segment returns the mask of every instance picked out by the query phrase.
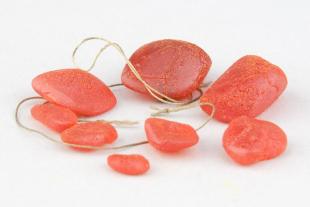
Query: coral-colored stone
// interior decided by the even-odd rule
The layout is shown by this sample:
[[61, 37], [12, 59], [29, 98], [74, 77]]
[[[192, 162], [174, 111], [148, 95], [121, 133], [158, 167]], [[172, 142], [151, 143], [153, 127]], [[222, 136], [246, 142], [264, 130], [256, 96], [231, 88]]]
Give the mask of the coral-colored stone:
[[92, 122], [80, 123], [75, 125], [65, 130], [61, 133], [61, 139], [66, 143], [79, 145], [83, 145], [96, 147], [100, 147], [106, 144], [110, 144], [114, 142], [116, 140], [117, 136], [117, 132], [114, 127], [110, 124], [105, 122], [95, 121], [96, 122]]
[[148, 161], [144, 156], [135, 154], [130, 155], [114, 154], [108, 157], [107, 162], [108, 160], [108, 165], [114, 170], [120, 173], [130, 175], [140, 175], [145, 173], [149, 170], [150, 166]]
[[[283, 71], [278, 67], [265, 60], [260, 57], [252, 55], [248, 55], [241, 58], [235, 63], [217, 80], [209, 88], [200, 99], [201, 102], [210, 102], [214, 104], [216, 108], [215, 118], [220, 121], [224, 122], [228, 122], [237, 117], [243, 115], [251, 117], [255, 117], [264, 111], [278, 98], [287, 86], [287, 80]], [[209, 106], [202, 106], [202, 109], [206, 112], [210, 114], [211, 110]]]
[[241, 116], [231, 121], [223, 136], [223, 146], [227, 154], [235, 161], [240, 164], [245, 165], [249, 165], [261, 161], [271, 159], [276, 157], [285, 151], [287, 144], [287, 139], [286, 135], [281, 128], [274, 124], [270, 122], [247, 117], [245, 116]]
[[32, 107], [31, 112], [32, 116], [37, 120], [49, 128], [55, 131], [60, 132], [76, 124], [78, 120], [78, 118], [75, 113], [70, 110], [70, 109], [51, 103], [46, 103], [42, 104], [39, 104]]
[[90, 73], [79, 69], [63, 69], [61, 70], [51, 71], [42, 74], [33, 79], [32, 84], [34, 90], [44, 98], [50, 102], [67, 107], [79, 115], [89, 116], [98, 115], [103, 113], [109, 110], [114, 107], [116, 103], [116, 99], [114, 95], [108, 87], [100, 80]]
[[[166, 39], [164, 40], [154, 41], [143, 46], [136, 51], [130, 58], [130, 60], [144, 80], [150, 85], [160, 92], [172, 98], [181, 99], [189, 97], [200, 85], [210, 69], [211, 64], [211, 60], [207, 53], [196, 45], [188, 42], [177, 40]], [[124, 68], [122, 75], [122, 83], [128, 88], [141, 93], [148, 94], [146, 89], [130, 70], [127, 64]]]
[[199, 138], [195, 130], [189, 125], [158, 118], [150, 118], [145, 121], [145, 130], [147, 138], [150, 144], [157, 149], [164, 152], [176, 152], [192, 146], [198, 143]]

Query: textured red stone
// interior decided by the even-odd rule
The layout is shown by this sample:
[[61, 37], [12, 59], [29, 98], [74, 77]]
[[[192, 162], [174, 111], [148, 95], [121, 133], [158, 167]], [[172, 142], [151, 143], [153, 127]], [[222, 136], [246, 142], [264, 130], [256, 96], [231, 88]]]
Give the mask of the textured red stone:
[[[200, 85], [207, 74], [211, 65], [211, 60], [207, 53], [196, 45], [188, 42], [177, 40], [166, 39], [164, 40], [154, 41], [143, 46], [136, 51], [130, 58], [130, 60], [144, 80], [155, 89], [164, 94], [172, 98], [181, 99], [189, 97]], [[124, 68], [122, 75], [122, 81], [125, 86], [137, 92], [148, 94], [145, 88], [130, 70], [127, 64]]]
[[127, 155], [119, 154], [113, 154], [108, 157], [107, 162], [108, 160], [108, 165], [114, 170], [120, 173], [130, 175], [140, 175], [145, 173], [149, 170], [150, 166], [148, 161], [144, 156], [136, 154]]
[[[224, 122], [228, 122], [237, 117], [243, 115], [251, 117], [255, 117], [264, 111], [278, 98], [287, 86], [287, 80], [285, 74], [278, 66], [274, 65], [260, 57], [252, 55], [248, 55], [243, 57], [236, 62], [217, 80], [212, 84], [200, 99], [201, 102], [210, 102], [214, 104], [216, 108], [215, 118], [220, 121]], [[204, 111], [210, 114], [212, 109], [208, 106], [200, 106]]]
[[61, 133], [61, 139], [66, 143], [79, 145], [83, 145], [96, 147], [100, 147], [106, 144], [110, 144], [114, 142], [116, 140], [117, 136], [117, 132], [114, 127], [110, 124], [105, 122], [95, 121], [96, 122], [92, 122], [80, 123], [75, 125], [65, 130]]
[[274, 124], [270, 122], [247, 117], [245, 116], [241, 116], [231, 121], [223, 136], [223, 146], [227, 154], [235, 161], [240, 164], [245, 165], [249, 165], [260, 161], [267, 160], [271, 159], [276, 157], [285, 151], [287, 144], [287, 139], [286, 135], [281, 128]]
[[164, 152], [176, 152], [192, 146], [198, 143], [199, 138], [195, 130], [189, 125], [158, 118], [150, 118], [145, 121], [145, 130], [147, 138], [150, 144], [157, 149]]
[[51, 103], [46, 103], [42, 104], [39, 104], [32, 107], [31, 112], [32, 116], [37, 120], [49, 128], [55, 131], [60, 132], [76, 124], [78, 120], [78, 118], [75, 113], [70, 110], [70, 109]]
[[79, 115], [88, 116], [98, 115], [103, 113], [109, 110], [114, 107], [116, 103], [116, 99], [114, 95], [108, 87], [100, 80], [90, 73], [79, 69], [63, 69], [61, 70], [51, 71], [42, 74], [33, 79], [32, 84], [34, 90], [44, 98], [50, 102], [55, 104], [61, 105], [70, 109]]

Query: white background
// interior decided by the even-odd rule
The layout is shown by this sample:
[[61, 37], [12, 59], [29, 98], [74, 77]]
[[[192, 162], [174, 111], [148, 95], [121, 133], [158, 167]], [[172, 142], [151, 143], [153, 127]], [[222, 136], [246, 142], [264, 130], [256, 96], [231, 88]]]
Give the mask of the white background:
[[[310, 5], [307, 0], [257, 1], [185, 1], [181, 0], [173, 1], [134, 1], [103, 0], [93, 1], [41, 1], [26, 1], [1, 0], [0, 5], [0, 201], [0, 207], [29, 206], [33, 207], [80, 206], [231, 206], [309, 206], [310, 166], [309, 110], [310, 66]], [[178, 154], [168, 155], [157, 152], [149, 146], [142, 146], [123, 151], [125, 153], [141, 153], [151, 161], [151, 169], [146, 175], [135, 177], [121, 175], [114, 172], [106, 166], [106, 157], [112, 152], [102, 151], [91, 153], [80, 153], [44, 140], [39, 136], [17, 128], [13, 116], [16, 103], [24, 97], [36, 95], [31, 87], [31, 79], [42, 72], [54, 69], [72, 67], [70, 56], [73, 48], [82, 38], [99, 35], [120, 43], [128, 55], [144, 43], [163, 38], [183, 39], [198, 44], [211, 56], [213, 64], [206, 81], [214, 80], [237, 59], [246, 54], [257, 54], [280, 66], [287, 74], [289, 85], [285, 92], [260, 118], [275, 122], [284, 129], [288, 136], [289, 143], [287, 151], [279, 158], [247, 167], [238, 166], [227, 157], [221, 145], [221, 137], [227, 125], [214, 121], [199, 132], [201, 140], [197, 146]], [[99, 118], [114, 119], [132, 119], [141, 121], [140, 126], [130, 129], [119, 129], [120, 137], [116, 145], [142, 140], [144, 136], [143, 121], [150, 113], [149, 106], [155, 102], [123, 88], [113, 90], [118, 98], [118, 107]], [[93, 72], [108, 84], [119, 82], [124, 62], [112, 48], [100, 60]], [[207, 117], [198, 109], [194, 109], [189, 112], [174, 114], [168, 118], [190, 123], [196, 127]], [[95, 43], [84, 47], [79, 56], [80, 63], [86, 67], [101, 44]], [[23, 121], [36, 128], [44, 129], [29, 117], [29, 107], [35, 103], [29, 103], [23, 110]]]

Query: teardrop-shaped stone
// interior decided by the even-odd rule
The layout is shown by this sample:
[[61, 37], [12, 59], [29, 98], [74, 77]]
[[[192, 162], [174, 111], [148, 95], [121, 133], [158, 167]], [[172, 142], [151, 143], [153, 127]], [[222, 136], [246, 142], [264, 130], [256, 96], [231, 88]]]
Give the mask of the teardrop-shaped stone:
[[60, 70], [50, 71], [40, 75], [33, 79], [32, 84], [33, 87], [36, 92], [51, 103], [55, 103], [68, 108], [75, 112], [76, 114], [86, 116], [92, 116], [101, 114], [109, 110], [114, 107], [116, 103], [116, 99], [114, 95], [110, 89], [99, 79], [90, 73], [79, 69], [64, 69]]

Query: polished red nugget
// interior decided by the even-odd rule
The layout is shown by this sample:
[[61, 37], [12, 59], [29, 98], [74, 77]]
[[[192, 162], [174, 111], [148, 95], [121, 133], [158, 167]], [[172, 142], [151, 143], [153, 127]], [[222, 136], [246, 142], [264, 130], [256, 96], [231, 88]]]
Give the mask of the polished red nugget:
[[32, 84], [34, 90], [44, 98], [50, 102], [55, 103], [61, 105], [70, 109], [79, 115], [88, 116], [92, 116], [101, 114], [109, 110], [114, 107], [116, 103], [116, 99], [114, 95], [110, 89], [100, 80], [90, 73], [79, 69], [63, 69], [61, 70], [51, 71], [42, 74], [33, 79]]
[[[214, 104], [216, 108], [215, 119], [224, 122], [228, 122], [237, 117], [243, 115], [251, 117], [255, 117], [267, 109], [283, 92], [287, 85], [287, 79], [283, 71], [278, 66], [274, 65], [260, 57], [252, 55], [248, 55], [243, 57], [236, 62], [217, 80], [209, 87], [200, 100], [201, 103], [206, 102], [210, 102]], [[208, 106], [201, 106], [202, 109], [210, 115], [212, 109]]]
[[276, 125], [272, 123], [267, 121], [259, 120], [245, 116], [241, 116], [231, 121], [223, 136], [223, 146], [227, 154], [236, 162], [242, 165], [249, 165], [260, 161], [267, 160], [274, 158], [278, 156], [286, 150], [287, 144], [287, 139], [286, 135], [281, 128]]
[[54, 131], [61, 132], [66, 129], [76, 124], [78, 120], [78, 118], [75, 113], [70, 110], [70, 109], [51, 103], [46, 103], [42, 104], [39, 104], [32, 107], [31, 112], [32, 115], [35, 119]]
[[155, 148], [163, 152], [176, 152], [192, 146], [198, 143], [199, 138], [194, 128], [189, 125], [181, 123], [158, 118], [150, 118], [145, 121], [145, 130], [147, 138], [150, 144]]
[[75, 125], [65, 130], [61, 133], [61, 139], [66, 143], [78, 145], [90, 146], [97, 147], [101, 147], [106, 144], [110, 144], [114, 142], [117, 138], [117, 132], [114, 127], [110, 124], [105, 122], [97, 121], [93, 122], [80, 123]]
[[108, 157], [108, 165], [114, 170], [120, 173], [130, 175], [140, 175], [145, 173], [149, 170], [150, 166], [149, 162], [148, 161], [144, 156], [135, 154], [128, 155], [118, 154], [113, 154]]
[[[136, 51], [130, 58], [130, 60], [141, 76], [147, 83], [160, 92], [172, 98], [181, 99], [189, 97], [200, 85], [210, 69], [211, 64], [211, 60], [207, 53], [197, 46], [191, 43], [178, 40], [166, 39], [164, 40], [154, 41], [143, 46]], [[143, 85], [134, 75], [130, 70], [130, 68], [126, 65], [122, 74], [122, 83], [128, 88], [141, 93], [148, 94], [148, 92]]]

